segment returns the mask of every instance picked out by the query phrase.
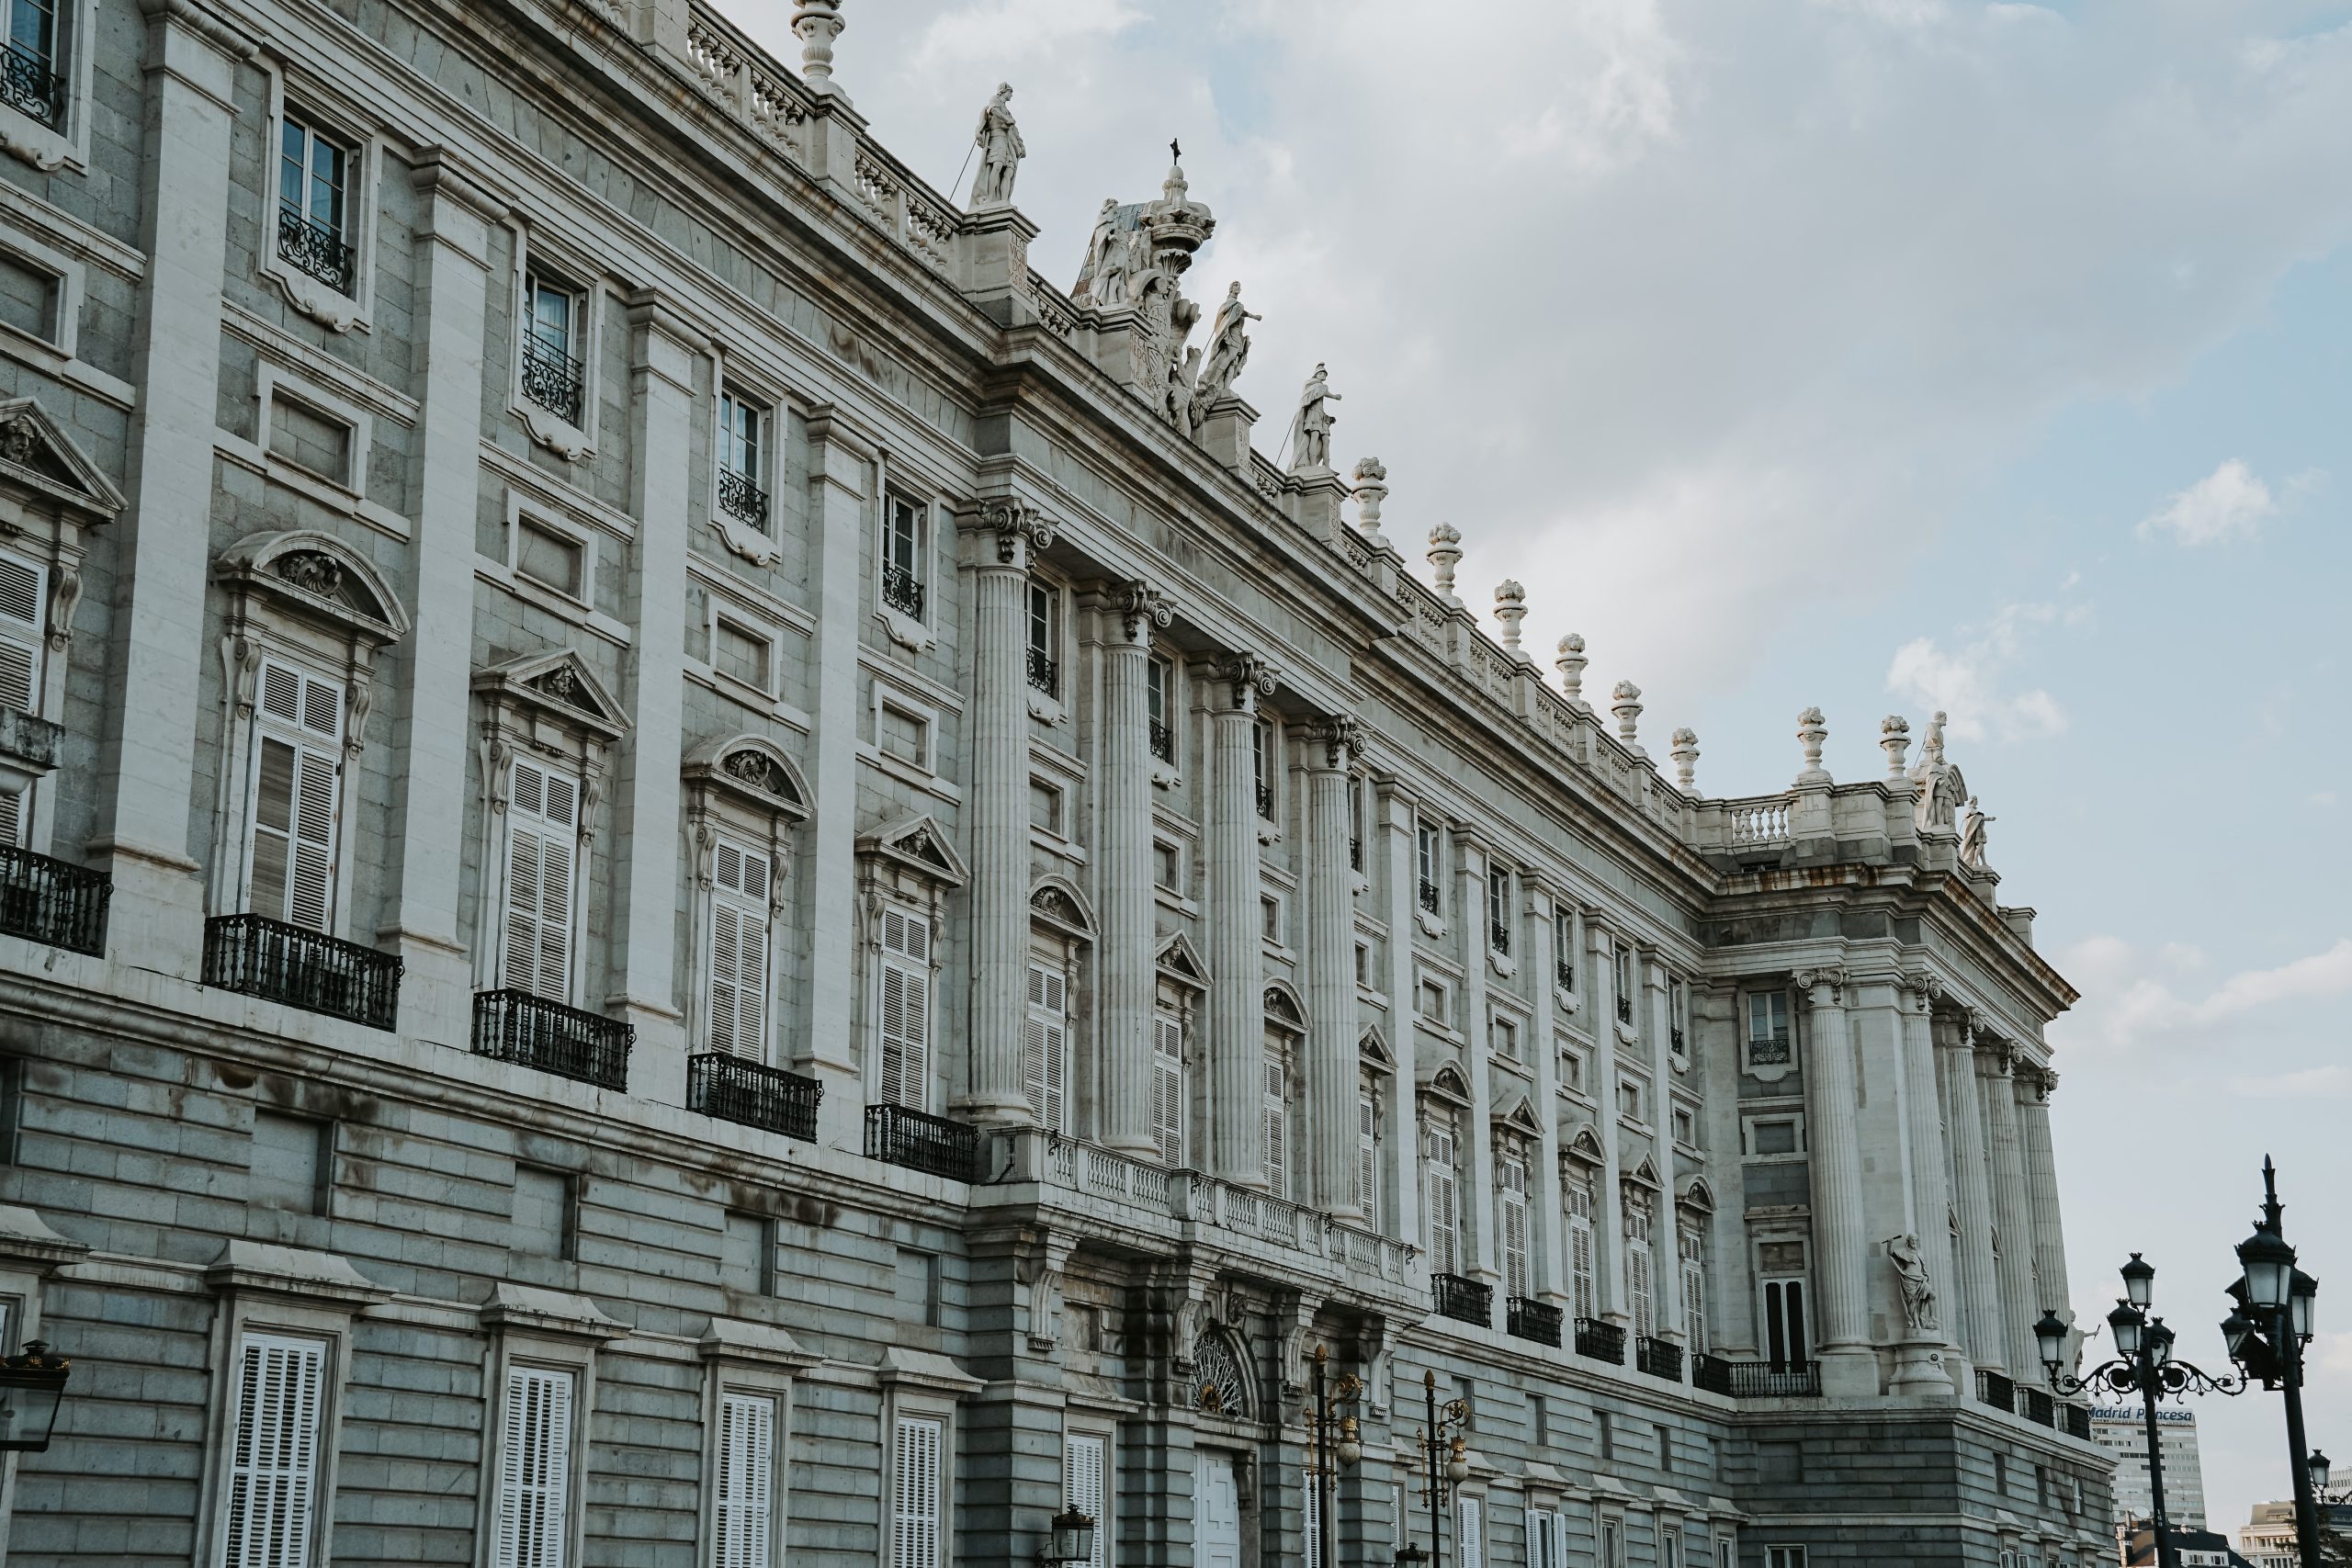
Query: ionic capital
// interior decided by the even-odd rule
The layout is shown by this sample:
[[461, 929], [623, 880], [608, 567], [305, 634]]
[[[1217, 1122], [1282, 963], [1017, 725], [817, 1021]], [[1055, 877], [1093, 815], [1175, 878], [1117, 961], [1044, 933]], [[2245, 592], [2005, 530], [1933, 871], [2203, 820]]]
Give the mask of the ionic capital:
[[1015, 495], [983, 499], [972, 526], [994, 535], [996, 566], [1025, 570], [1033, 554], [1051, 547], [1055, 536], [1054, 525], [1034, 506]]
[[1347, 715], [1311, 721], [1306, 729], [1306, 739], [1311, 745], [1320, 745], [1324, 750], [1327, 772], [1345, 769], [1360, 745], [1361, 727], [1357, 720]]
[[1232, 652], [1216, 659], [1214, 667], [1214, 679], [1228, 686], [1230, 711], [1255, 714], [1259, 698], [1272, 694], [1278, 680], [1272, 668], [1259, 656], [1244, 652]]
[[[1835, 967], [1794, 971], [1792, 977], [1797, 988], [1804, 994], [1810, 1005], [1817, 1007], [1838, 1005], [1839, 991], [1850, 982], [1846, 971]], [[1821, 991], [1829, 993], [1826, 998], [1815, 993]]]
[[1173, 611], [1164, 596], [1146, 581], [1136, 580], [1117, 590], [1113, 595], [1125, 637], [1130, 643], [1148, 644], [1148, 628], [1165, 628], [1172, 624]]

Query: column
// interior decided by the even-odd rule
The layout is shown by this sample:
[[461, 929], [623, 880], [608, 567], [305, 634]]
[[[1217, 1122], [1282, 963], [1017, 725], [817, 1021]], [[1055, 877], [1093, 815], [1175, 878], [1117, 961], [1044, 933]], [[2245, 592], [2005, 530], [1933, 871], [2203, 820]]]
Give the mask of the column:
[[1528, 1045], [1535, 1069], [1535, 1102], [1544, 1128], [1530, 1180], [1531, 1218], [1536, 1254], [1532, 1288], [1537, 1298], [1566, 1312], [1570, 1310], [1564, 1201], [1560, 1176], [1556, 973], [1558, 895], [1531, 880], [1526, 884], [1527, 941], [1534, 1005], [1533, 1035]]
[[1491, 1038], [1486, 998], [1491, 929], [1487, 917], [1487, 878], [1492, 849], [1465, 825], [1447, 833], [1448, 851], [1460, 852], [1454, 874], [1455, 889], [1447, 908], [1461, 936], [1464, 976], [1457, 999], [1456, 1025], [1466, 1041], [1462, 1060], [1472, 1100], [1462, 1128], [1464, 1171], [1458, 1203], [1465, 1228], [1464, 1273], [1502, 1292], [1490, 1057]]
[[707, 339], [660, 297], [649, 290], [632, 300], [631, 442], [632, 506], [639, 525], [624, 592], [625, 613], [636, 634], [627, 658], [624, 697], [633, 716], [616, 779], [616, 903], [621, 916], [611, 934], [611, 972], [616, 992], [606, 1002], [636, 1025], [644, 1093], [684, 1105], [685, 1046], [673, 973], [679, 886], [684, 644], [691, 447], [696, 370], [708, 350]]
[[[1906, 1329], [1903, 1338], [1911, 1345], [1951, 1346], [1961, 1341], [1950, 1224], [1949, 1160], [1938, 1091], [1930, 1016], [1934, 982], [1922, 976], [1905, 976], [1896, 993], [1900, 1014], [1900, 1069], [1904, 1092], [1910, 1227], [1917, 1239], [1921, 1264], [1937, 1296], [1933, 1319], [1917, 1330]], [[1937, 1374], [1925, 1355], [1901, 1357], [1898, 1382], [1913, 1392], [1933, 1392], [1939, 1380], [1949, 1385], [1949, 1374]]]
[[418, 318], [424, 333], [423, 397], [417, 429], [419, 491], [413, 542], [412, 634], [398, 654], [390, 823], [397, 848], [390, 870], [390, 919], [375, 935], [404, 961], [400, 1013], [402, 1033], [454, 1047], [469, 1043], [470, 967], [458, 922], [468, 768], [484, 333], [492, 199], [460, 175], [444, 150], [426, 152], [413, 176], [421, 197]]
[[2049, 1069], [2027, 1065], [2019, 1068], [2018, 1109], [2025, 1156], [2029, 1199], [2034, 1221], [2035, 1261], [2041, 1308], [2053, 1311], [2071, 1324], [2074, 1320], [2066, 1267], [2050, 1122], [2049, 1097], [2054, 1090], [2058, 1075]]
[[1307, 923], [1306, 979], [1309, 1033], [1306, 1044], [1306, 1111], [1317, 1206], [1339, 1216], [1361, 1216], [1355, 1182], [1358, 1063], [1355, 996], [1352, 874], [1348, 853], [1352, 827], [1349, 801], [1349, 764], [1359, 736], [1354, 719], [1340, 716], [1315, 723], [1308, 728], [1308, 836], [1304, 848]]
[[[1419, 1116], [1418, 1032], [1411, 1024], [1416, 980], [1410, 949], [1416, 908], [1414, 805], [1390, 784], [1372, 784], [1372, 820], [1367, 826], [1366, 868], [1374, 876], [1388, 933], [1380, 949], [1389, 1002], [1387, 1033], [1396, 1068], [1386, 1084], [1385, 1174], [1393, 1174], [1394, 1202], [1385, 1206], [1386, 1232], [1420, 1249], [1421, 1268], [1427, 1269], [1427, 1237], [1423, 1235], [1419, 1184], [1422, 1158]], [[1385, 1389], [1374, 1397], [1385, 1400]]]
[[1021, 1053], [1029, 922], [1029, 716], [1025, 692], [1026, 594], [1031, 553], [1050, 546], [1053, 529], [1025, 501], [1002, 496], [985, 502], [977, 518], [982, 535], [975, 574], [973, 642], [974, 697], [970, 713], [971, 786], [965, 806], [971, 877], [968, 891], [969, 1011], [967, 1091], [956, 1102], [958, 1111], [980, 1122], [1017, 1122], [1029, 1117]]
[[1632, 1323], [1624, 1267], [1622, 1168], [1617, 1114], [1618, 1032], [1613, 957], [1614, 935], [1605, 925], [1589, 917], [1583, 928], [1587, 945], [1582, 992], [1593, 1010], [1591, 1022], [1595, 1050], [1590, 1084], [1604, 1158], [1594, 1202], [1595, 1280], [1600, 1317], [1631, 1332]]
[[1219, 660], [1209, 673], [1213, 760], [1204, 847], [1208, 859], [1206, 958], [1210, 970], [1210, 1077], [1216, 1173], [1237, 1184], [1261, 1188], [1265, 1183], [1261, 1113], [1264, 1098], [1261, 886], [1255, 791], [1254, 740], [1258, 698], [1272, 690], [1274, 677], [1255, 656], [1237, 653]]
[[1999, 1371], [2008, 1365], [1992, 1243], [1993, 1224], [1989, 1172], [1972, 1033], [1966, 1018], [1945, 1014], [1933, 1017], [1952, 1169], [1953, 1206], [1959, 1231], [1959, 1248], [1954, 1262], [1959, 1299], [1954, 1320], [1962, 1327], [1961, 1343], [1973, 1365]]
[[1108, 1146], [1127, 1154], [1156, 1156], [1149, 1108], [1156, 926], [1153, 888], [1152, 773], [1148, 726], [1149, 651], [1152, 627], [1170, 625], [1173, 614], [1151, 587], [1139, 581], [1108, 592], [1102, 613], [1102, 709], [1095, 792], [1099, 828], [1093, 846], [1100, 940], [1097, 949], [1100, 992], [1099, 1135]]
[[1841, 991], [1848, 978], [1838, 971], [1808, 971], [1793, 976], [1810, 1005], [1804, 1058], [1815, 1293], [1818, 1309], [1825, 1393], [1876, 1394], [1880, 1385], [1868, 1330], [1863, 1204], [1860, 1179], [1854, 1052]]
[[1997, 1289], [2006, 1333], [2003, 1342], [2010, 1377], [2021, 1383], [2038, 1380], [2039, 1350], [2031, 1330], [2041, 1310], [2035, 1302], [2033, 1218], [2028, 1196], [2013, 1072], [2013, 1048], [2004, 1042], [1978, 1051], [1977, 1063], [1984, 1102], [1996, 1251]]
[[141, 197], [145, 268], [138, 299], [133, 381], [140, 392], [129, 442], [128, 507], [115, 526], [120, 578], [108, 651], [110, 695], [98, 750], [98, 831], [88, 849], [114, 877], [109, 950], [120, 961], [192, 978], [197, 972], [204, 897], [189, 840], [200, 674], [218, 661], [203, 643], [215, 457], [234, 66], [254, 46], [200, 10], [163, 0], [142, 0], [148, 27]]
[[1676, 1160], [1672, 1127], [1673, 1080], [1670, 1002], [1668, 971], [1654, 953], [1642, 957], [1640, 970], [1645, 993], [1636, 1010], [1637, 1018], [1647, 1017], [1650, 1026], [1647, 1055], [1655, 1087], [1650, 1104], [1653, 1148], [1662, 1188], [1652, 1226], [1653, 1292], [1658, 1337], [1679, 1344], [1686, 1344], [1679, 1250], [1680, 1220], [1676, 1196]]

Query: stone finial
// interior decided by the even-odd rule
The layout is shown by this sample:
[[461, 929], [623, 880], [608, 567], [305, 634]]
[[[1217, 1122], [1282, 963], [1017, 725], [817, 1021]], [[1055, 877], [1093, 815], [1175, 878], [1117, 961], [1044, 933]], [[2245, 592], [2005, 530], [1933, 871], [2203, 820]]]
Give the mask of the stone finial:
[[1831, 777], [1822, 764], [1823, 749], [1827, 731], [1822, 710], [1816, 706], [1804, 709], [1799, 716], [1798, 735], [1803, 748], [1804, 765], [1796, 781], [1800, 784], [1827, 784]]
[[1909, 742], [1909, 726], [1906, 718], [1900, 716], [1891, 715], [1883, 719], [1881, 745], [1889, 759], [1888, 783], [1904, 783], [1906, 777], [1906, 754]]
[[813, 92], [840, 93], [832, 79], [833, 45], [845, 25], [841, 16], [841, 0], [797, 0], [791, 28], [802, 42], [804, 84]]
[[1557, 646], [1558, 656], [1555, 662], [1564, 694], [1572, 705], [1580, 709], [1586, 706], [1581, 693], [1583, 672], [1589, 662], [1585, 652], [1586, 643], [1580, 634], [1571, 632], [1562, 637]]
[[1695, 730], [1685, 726], [1672, 731], [1670, 754], [1675, 765], [1679, 787], [1685, 795], [1695, 795], [1695, 767], [1701, 754]]
[[1620, 739], [1629, 748], [1638, 752], [1637, 724], [1643, 706], [1639, 700], [1641, 694], [1639, 687], [1630, 680], [1621, 680], [1615, 684], [1612, 694], [1612, 710], [1618, 721]]
[[1385, 466], [1376, 457], [1367, 457], [1358, 461], [1353, 469], [1352, 497], [1359, 507], [1358, 527], [1374, 548], [1387, 548], [1389, 544], [1380, 530], [1380, 513], [1387, 492]]
[[1461, 534], [1452, 525], [1441, 522], [1430, 531], [1427, 557], [1433, 570], [1436, 592], [1451, 605], [1459, 608], [1463, 603], [1454, 591], [1455, 569], [1464, 555], [1460, 547]]
[[1495, 615], [1502, 627], [1504, 649], [1515, 660], [1526, 663], [1530, 658], [1521, 649], [1521, 624], [1527, 614], [1525, 589], [1517, 581], [1507, 579], [1495, 589], [1496, 604]]

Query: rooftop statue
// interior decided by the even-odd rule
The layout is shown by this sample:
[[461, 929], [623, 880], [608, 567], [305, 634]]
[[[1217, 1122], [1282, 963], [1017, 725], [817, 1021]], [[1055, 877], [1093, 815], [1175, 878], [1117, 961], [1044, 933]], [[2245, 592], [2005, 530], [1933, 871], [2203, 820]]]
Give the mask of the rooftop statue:
[[1986, 828], [1993, 818], [1982, 811], [1978, 798], [1973, 795], [1967, 797], [1967, 819], [1962, 830], [1960, 857], [1962, 863], [1974, 869], [1986, 870]]
[[1327, 366], [1319, 362], [1299, 395], [1292, 431], [1293, 473], [1329, 469], [1330, 434], [1336, 418], [1328, 411], [1327, 404], [1343, 400], [1329, 388]]
[[1108, 308], [1124, 303], [1128, 299], [1131, 275], [1136, 265], [1136, 234], [1120, 223], [1117, 198], [1106, 197], [1102, 205], [1091, 241], [1086, 265], [1088, 299], [1098, 308]]
[[1194, 395], [1197, 406], [1203, 406], [1227, 392], [1246, 363], [1251, 344], [1245, 329], [1246, 322], [1264, 318], [1245, 309], [1240, 297], [1241, 284], [1235, 280], [1218, 310], [1212, 327], [1205, 362], [1199, 376]]
[[974, 140], [980, 152], [980, 163], [975, 176], [970, 205], [972, 209], [1011, 205], [1019, 163], [1025, 155], [1025, 147], [1008, 106], [1013, 88], [1002, 83], [982, 113]]

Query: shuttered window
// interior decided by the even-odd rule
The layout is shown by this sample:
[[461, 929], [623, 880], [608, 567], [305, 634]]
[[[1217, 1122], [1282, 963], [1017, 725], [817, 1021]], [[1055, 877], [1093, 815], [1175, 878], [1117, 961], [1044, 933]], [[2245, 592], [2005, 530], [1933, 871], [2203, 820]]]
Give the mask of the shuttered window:
[[1185, 1157], [1185, 1098], [1182, 1061], [1182, 1025], [1176, 1013], [1156, 1012], [1153, 1022], [1153, 1076], [1152, 1104], [1155, 1139], [1161, 1162], [1171, 1168], [1182, 1168]]
[[879, 1002], [881, 1037], [880, 1099], [885, 1102], [919, 1110], [927, 1110], [929, 1079], [927, 1061], [932, 993], [931, 931], [927, 919], [915, 910], [898, 905], [885, 905], [882, 910]]
[[942, 1547], [941, 1496], [941, 1458], [944, 1426], [938, 1419], [899, 1416], [895, 1424], [890, 1568], [940, 1568]]
[[519, 758], [514, 763], [508, 812], [507, 889], [503, 949], [503, 985], [553, 1000], [569, 1002], [574, 927], [580, 790], [576, 779]]
[[254, 913], [322, 932], [330, 930], [334, 914], [341, 758], [342, 690], [337, 684], [270, 660], [260, 668], [250, 785], [250, 834], [247, 908]]
[[1629, 1210], [1626, 1218], [1626, 1268], [1628, 1303], [1636, 1335], [1654, 1338], [1657, 1332], [1653, 1283], [1649, 1215], [1645, 1212]]
[[1529, 1568], [1567, 1568], [1566, 1516], [1556, 1509], [1530, 1509], [1527, 1515]]
[[769, 886], [771, 869], [767, 853], [723, 838], [715, 844], [708, 970], [708, 1049], [764, 1062], [767, 1049], [766, 1003], [769, 976]]
[[1279, 1053], [1279, 1042], [1271, 1038], [1267, 1041], [1264, 1068], [1263, 1132], [1263, 1168], [1270, 1190], [1278, 1198], [1288, 1198], [1286, 1154], [1287, 1111], [1287, 1072]]
[[1597, 1319], [1599, 1315], [1595, 1258], [1595, 1237], [1591, 1213], [1592, 1201], [1589, 1188], [1574, 1184], [1569, 1196], [1568, 1241], [1574, 1315], [1580, 1319]]
[[564, 1568], [567, 1560], [575, 1375], [560, 1370], [514, 1366], [506, 1371], [492, 1568]]
[[1706, 1290], [1702, 1236], [1695, 1231], [1686, 1230], [1680, 1233], [1679, 1243], [1684, 1325], [1690, 1349], [1694, 1355], [1706, 1352], [1708, 1347], [1706, 1325]]
[[1426, 1182], [1431, 1268], [1439, 1273], [1456, 1274], [1460, 1272], [1459, 1215], [1456, 1200], [1457, 1170], [1454, 1134], [1450, 1126], [1431, 1129], [1427, 1135]]
[[1069, 1055], [1066, 977], [1060, 971], [1032, 962], [1027, 970], [1027, 1010], [1023, 1030], [1024, 1088], [1033, 1119], [1037, 1125], [1057, 1134], [1065, 1131]]
[[1498, 1166], [1500, 1224], [1506, 1293], [1516, 1298], [1531, 1295], [1527, 1179], [1526, 1162], [1516, 1158], [1504, 1158]]
[[[39, 716], [42, 690], [45, 570], [11, 558], [0, 557], [0, 709], [12, 709]], [[0, 795], [0, 844], [21, 845], [29, 801], [29, 792], [15, 796]]]
[[1484, 1568], [1483, 1512], [1482, 1501], [1479, 1497], [1464, 1495], [1460, 1498], [1458, 1514], [1459, 1529], [1456, 1562], [1460, 1568]]
[[1065, 1466], [1065, 1506], [1096, 1520], [1092, 1553], [1086, 1561], [1091, 1568], [1103, 1568], [1110, 1559], [1108, 1544], [1110, 1530], [1106, 1506], [1108, 1467], [1108, 1441], [1103, 1436], [1072, 1435], [1066, 1439]]
[[717, 1466], [718, 1474], [712, 1568], [771, 1568], [775, 1557], [774, 1491], [778, 1402], [774, 1396], [728, 1392], [721, 1394]]
[[1377, 1105], [1375, 1093], [1368, 1088], [1360, 1089], [1358, 1111], [1357, 1203], [1368, 1228], [1378, 1230], [1378, 1202], [1379, 1171], [1377, 1139]]
[[317, 1506], [318, 1466], [322, 1443], [327, 1346], [323, 1342], [249, 1332], [240, 1339], [236, 1373], [235, 1427], [232, 1440], [220, 1568], [306, 1568], [311, 1562]]

